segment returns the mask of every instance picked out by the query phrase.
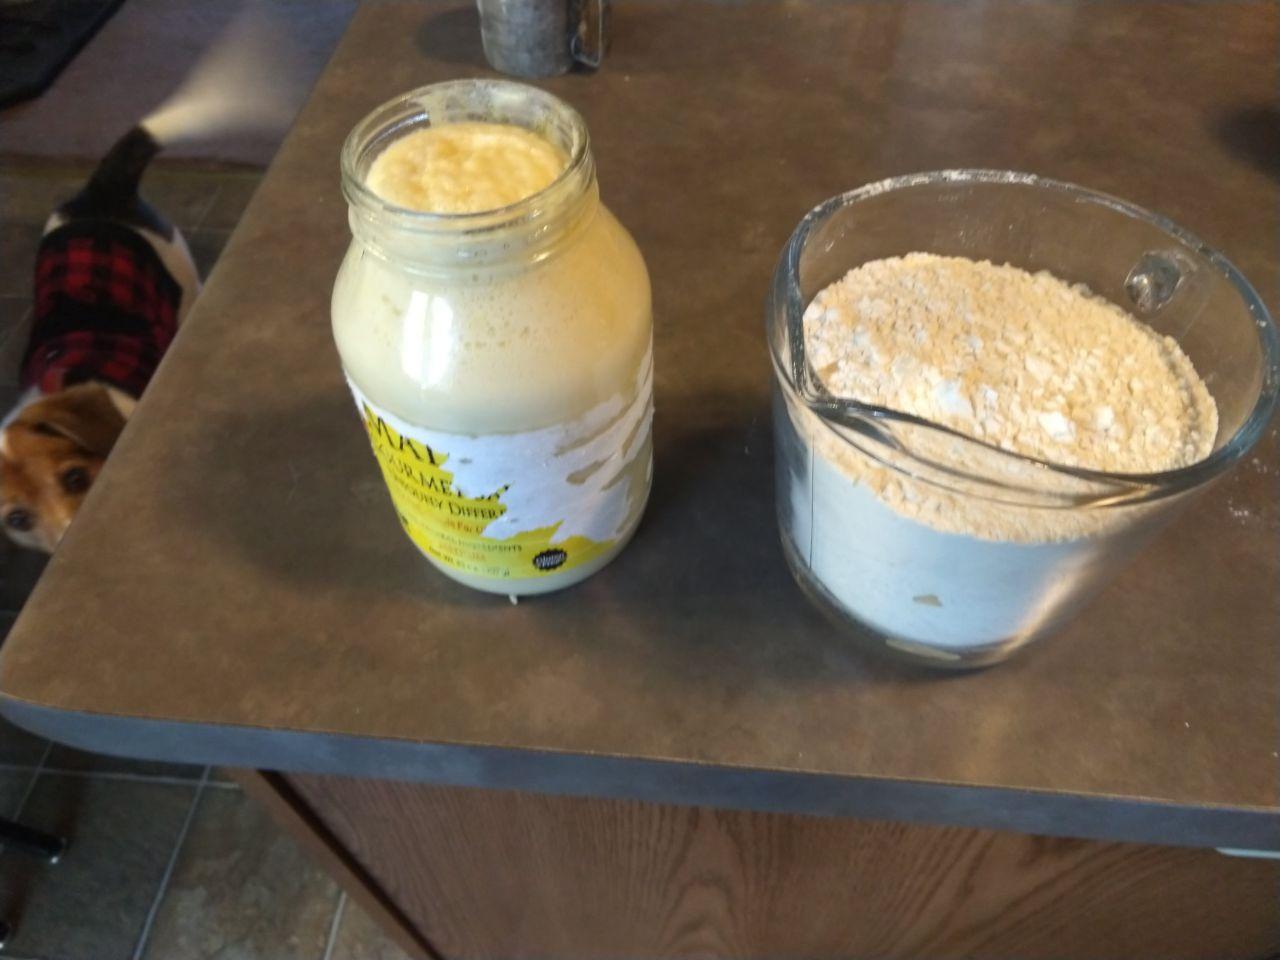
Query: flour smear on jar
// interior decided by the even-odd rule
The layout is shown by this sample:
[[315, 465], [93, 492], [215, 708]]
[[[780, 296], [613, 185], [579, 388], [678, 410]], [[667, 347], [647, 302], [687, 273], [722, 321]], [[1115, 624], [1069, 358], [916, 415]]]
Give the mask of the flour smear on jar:
[[[1101, 298], [1048, 274], [961, 258], [915, 253], [863, 264], [817, 294], [803, 316], [806, 353], [817, 377], [831, 394], [914, 415], [1012, 453], [1059, 465], [1122, 473], [1152, 473], [1189, 466], [1211, 453], [1218, 428], [1214, 400], [1179, 346]], [[806, 555], [812, 575], [838, 603], [869, 626], [911, 644], [960, 650], [988, 646], [1040, 625], [1029, 622], [1029, 598], [1052, 594], [1052, 582], [1068, 583], [1124, 526], [1141, 524], [1142, 508], [1056, 509], [1020, 506], [959, 494], [885, 466], [853, 447], [810, 411], [793, 404], [789, 412], [801, 441], [810, 447], [811, 476], [793, 481], [794, 548]], [[934, 431], [919, 431], [945, 462], [949, 437]]]

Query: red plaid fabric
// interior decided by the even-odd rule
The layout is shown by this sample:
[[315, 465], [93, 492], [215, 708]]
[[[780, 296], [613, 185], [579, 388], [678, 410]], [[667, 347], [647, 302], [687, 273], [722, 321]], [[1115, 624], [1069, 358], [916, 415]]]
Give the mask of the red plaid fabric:
[[90, 380], [104, 381], [135, 397], [140, 397], [176, 332], [182, 291], [149, 242], [125, 225], [104, 221], [71, 221], [44, 237], [37, 256], [34, 319], [31, 339], [23, 359], [21, 380], [23, 388], [35, 386], [45, 394]]

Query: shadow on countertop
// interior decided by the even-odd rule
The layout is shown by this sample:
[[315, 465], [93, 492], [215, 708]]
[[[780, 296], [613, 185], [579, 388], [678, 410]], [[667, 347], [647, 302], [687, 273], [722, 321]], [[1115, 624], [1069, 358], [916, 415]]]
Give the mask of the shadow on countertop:
[[1274, 179], [1280, 180], [1280, 106], [1273, 104], [1259, 104], [1232, 111], [1217, 124], [1217, 134], [1228, 149]]

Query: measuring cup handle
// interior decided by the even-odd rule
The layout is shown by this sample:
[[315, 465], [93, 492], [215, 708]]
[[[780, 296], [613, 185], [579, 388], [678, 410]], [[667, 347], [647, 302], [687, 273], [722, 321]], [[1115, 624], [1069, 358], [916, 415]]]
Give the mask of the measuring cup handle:
[[586, 66], [597, 69], [602, 64], [608, 45], [608, 22], [610, 14], [610, 0], [578, 0], [577, 28], [571, 40], [571, 52], [574, 59]]

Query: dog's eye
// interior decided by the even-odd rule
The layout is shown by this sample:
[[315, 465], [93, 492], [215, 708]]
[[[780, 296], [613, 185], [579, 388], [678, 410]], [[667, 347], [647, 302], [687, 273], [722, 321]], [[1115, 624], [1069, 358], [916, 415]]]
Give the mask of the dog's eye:
[[34, 515], [29, 511], [21, 508], [17, 508], [8, 512], [4, 517], [4, 521], [5, 525], [14, 530], [20, 532], [25, 532], [31, 530], [34, 525]]
[[82, 467], [72, 467], [62, 473], [60, 480], [65, 491], [72, 494], [82, 493], [87, 489], [90, 483], [88, 472]]

